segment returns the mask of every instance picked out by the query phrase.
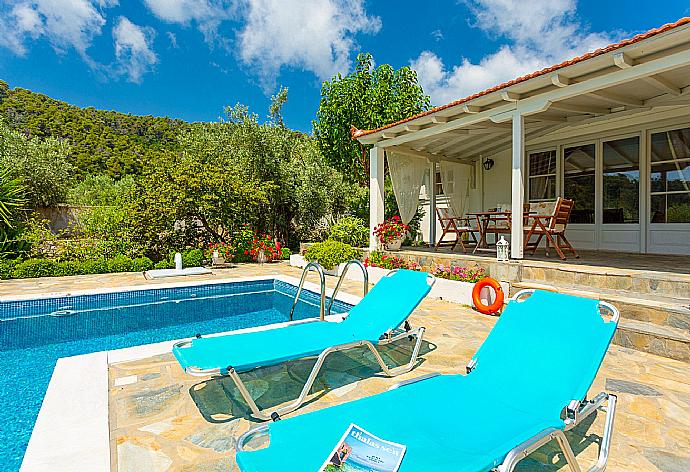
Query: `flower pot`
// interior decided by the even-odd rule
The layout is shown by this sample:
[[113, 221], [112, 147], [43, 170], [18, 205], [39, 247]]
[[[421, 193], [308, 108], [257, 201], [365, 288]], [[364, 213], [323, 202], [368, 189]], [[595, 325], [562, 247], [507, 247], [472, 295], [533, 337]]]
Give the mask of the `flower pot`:
[[[367, 267], [368, 281], [371, 284], [375, 284], [384, 276], [388, 274], [391, 270], [382, 268], [369, 266], [371, 267]], [[350, 267], [346, 275], [347, 279], [355, 281], [363, 281], [363, 275], [361, 270], [357, 267]]]
[[296, 267], [303, 268], [305, 267], [307, 263], [303, 256], [300, 254], [292, 254], [291, 256], [290, 254], [289, 262], [291, 266]]
[[385, 246], [386, 250], [391, 251], [399, 251], [403, 241], [402, 237], [394, 240], [385, 243]]
[[[469, 306], [473, 306], [472, 293], [475, 284], [470, 282], [463, 282], [440, 278], [437, 278], [435, 283], [428, 297], [444, 300]], [[495, 297], [492, 289], [485, 287], [481, 292], [480, 297], [485, 303], [489, 304], [493, 303]], [[509, 284], [506, 282], [500, 282], [502, 288], [505, 294], [509, 294]]]
[[226, 262], [224, 257], [213, 257], [212, 260], [212, 265], [214, 266], [218, 266], [226, 264], [224, 263]]

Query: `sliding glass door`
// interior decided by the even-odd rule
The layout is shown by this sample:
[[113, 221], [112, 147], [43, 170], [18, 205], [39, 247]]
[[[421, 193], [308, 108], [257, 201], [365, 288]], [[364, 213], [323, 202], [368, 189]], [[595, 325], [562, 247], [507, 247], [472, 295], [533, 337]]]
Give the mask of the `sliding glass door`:
[[633, 252], [639, 252], [641, 248], [640, 229], [640, 136], [634, 136], [625, 138], [602, 141], [601, 150], [602, 157], [601, 186], [601, 223], [599, 227], [598, 244], [599, 249]]
[[596, 234], [595, 230], [596, 214], [596, 174], [597, 164], [595, 143], [585, 143], [576, 145], [563, 147], [563, 197], [574, 201], [574, 206], [572, 211], [568, 228], [568, 237], [575, 246], [582, 249], [596, 249]]
[[[568, 228], [568, 237], [575, 246], [584, 249], [592, 249], [637, 252], [641, 249], [640, 215], [641, 209], [640, 136], [628, 136], [619, 138], [603, 139], [561, 146], [562, 159], [559, 172], [562, 179], [559, 193], [565, 198], [574, 200], [574, 204]], [[551, 171], [544, 171], [545, 166], [534, 166], [532, 160], [539, 161], [544, 159], [544, 153], [536, 153], [530, 156], [530, 201], [536, 196], [535, 188], [541, 191], [549, 186], [533, 184], [544, 180]], [[547, 190], [544, 195], [550, 195]]]
[[649, 179], [650, 199], [648, 252], [662, 253], [690, 254], [690, 127], [686, 127], [650, 133], [650, 174]]

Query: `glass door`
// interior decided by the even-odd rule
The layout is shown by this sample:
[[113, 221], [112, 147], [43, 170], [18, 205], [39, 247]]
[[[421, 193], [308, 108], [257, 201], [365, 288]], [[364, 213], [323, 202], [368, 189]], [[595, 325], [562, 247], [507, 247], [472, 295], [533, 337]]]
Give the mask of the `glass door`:
[[596, 249], [597, 245], [595, 228], [596, 216], [596, 164], [596, 143], [587, 143], [578, 145], [567, 146], [563, 148], [563, 198], [574, 200], [574, 204], [568, 227], [568, 238], [575, 247], [583, 249]]
[[654, 253], [681, 254], [690, 255], [690, 184], [690, 127], [684, 127], [650, 133], [650, 153], [651, 157], [649, 181], [650, 193], [649, 231], [647, 241], [648, 252]]
[[640, 140], [639, 135], [625, 138], [602, 141], [601, 202], [601, 224], [599, 228], [599, 249], [633, 252], [640, 252]]

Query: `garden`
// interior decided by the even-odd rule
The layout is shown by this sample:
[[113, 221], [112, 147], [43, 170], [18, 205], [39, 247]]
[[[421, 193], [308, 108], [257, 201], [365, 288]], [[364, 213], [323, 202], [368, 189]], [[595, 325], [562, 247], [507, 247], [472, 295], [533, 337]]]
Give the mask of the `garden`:
[[[429, 100], [417, 82], [416, 74], [406, 66], [397, 70], [386, 64], [375, 66], [371, 55], [361, 54], [354, 72], [323, 83], [319, 109], [310, 135], [286, 128], [281, 113], [289, 92], [283, 87], [273, 98], [265, 120], [241, 104], [226, 108], [224, 118], [212, 123], [187, 123], [166, 118], [140, 117], [115, 112], [82, 109], [24, 89], [11, 89], [0, 80], [0, 279], [124, 272], [174, 267], [174, 253], [181, 252], [184, 266], [225, 263], [262, 262], [286, 259], [305, 242], [314, 242], [305, 256], [330, 270], [345, 260], [363, 257], [362, 248], [369, 246], [368, 205], [368, 149], [350, 138], [350, 127], [374, 128], [429, 108]], [[390, 180], [386, 178], [385, 222], [374, 231], [384, 249], [415, 243], [422, 213], [418, 212], [407, 226], [401, 223]]]

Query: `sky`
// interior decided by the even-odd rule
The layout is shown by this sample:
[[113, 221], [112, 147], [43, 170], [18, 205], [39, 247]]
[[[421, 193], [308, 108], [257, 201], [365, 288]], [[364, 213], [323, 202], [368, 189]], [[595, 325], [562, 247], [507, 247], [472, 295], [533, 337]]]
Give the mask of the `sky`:
[[440, 105], [519, 76], [690, 15], [690, 3], [684, 0], [427, 0], [175, 0], [0, 0], [0, 80], [78, 105], [142, 115], [168, 116], [189, 121], [214, 121], [222, 117], [224, 106], [242, 103], [265, 118], [271, 98], [281, 85], [289, 88], [288, 102], [283, 109], [286, 125], [309, 133], [319, 103], [321, 83], [339, 73], [348, 74], [359, 52], [372, 52], [376, 64], [388, 63], [397, 68], [411, 65], [418, 73], [419, 80], [434, 105]]

